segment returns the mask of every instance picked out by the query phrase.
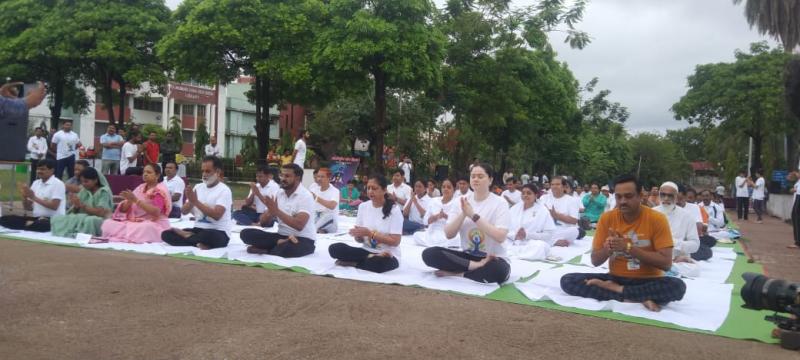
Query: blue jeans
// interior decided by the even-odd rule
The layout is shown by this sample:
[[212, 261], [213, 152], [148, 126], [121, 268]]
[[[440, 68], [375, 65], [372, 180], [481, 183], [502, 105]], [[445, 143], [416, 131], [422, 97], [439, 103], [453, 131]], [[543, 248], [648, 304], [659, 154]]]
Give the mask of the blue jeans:
[[[241, 210], [234, 211], [232, 215], [233, 220], [239, 225], [247, 226], [248, 225], [259, 224], [259, 219], [262, 213], [258, 213], [253, 209], [249, 207], [243, 206]], [[271, 220], [266, 224], [264, 224], [264, 227], [272, 227], [275, 221]]]
[[403, 225], [403, 229], [402, 231], [403, 235], [408, 235], [412, 234], [417, 231], [425, 228], [426, 227], [422, 224], [408, 220], [404, 220]]
[[57, 179], [61, 180], [64, 170], [66, 170], [69, 178], [73, 178], [74, 174], [75, 154], [68, 157], [58, 160], [57, 159], [55, 175]]

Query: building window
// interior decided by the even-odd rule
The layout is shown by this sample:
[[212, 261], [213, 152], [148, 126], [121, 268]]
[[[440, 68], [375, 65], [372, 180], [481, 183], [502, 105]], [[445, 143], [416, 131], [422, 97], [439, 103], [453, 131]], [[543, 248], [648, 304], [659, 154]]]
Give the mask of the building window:
[[198, 116], [205, 116], [206, 112], [206, 106], [204, 105], [197, 105], [197, 112]]
[[173, 114], [176, 116], [180, 116], [181, 110], [180, 112], [181, 108], [180, 104], [174, 103]]
[[182, 132], [183, 142], [186, 143], [194, 143], [194, 131], [184, 130]]
[[183, 115], [194, 116], [194, 105], [192, 104], [186, 104], [182, 105], [182, 110], [181, 114]]
[[163, 105], [162, 101], [144, 98], [134, 98], [134, 109], [139, 110], [149, 111], [156, 112], [161, 112]]

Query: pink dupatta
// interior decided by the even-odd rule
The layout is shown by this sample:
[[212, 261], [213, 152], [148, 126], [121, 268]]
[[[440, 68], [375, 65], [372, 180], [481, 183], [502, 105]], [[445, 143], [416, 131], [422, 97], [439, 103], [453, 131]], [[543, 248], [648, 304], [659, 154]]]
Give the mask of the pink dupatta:
[[146, 184], [142, 183], [133, 192], [138, 198], [145, 202], [158, 208], [160, 213], [158, 217], [152, 218], [141, 208], [135, 204], [131, 204], [127, 212], [121, 212], [122, 206], [128, 200], [125, 200], [118, 205], [111, 219], [119, 221], [130, 221], [137, 222], [149, 220], [156, 221], [162, 218], [166, 218], [171, 210], [171, 203], [168, 189], [163, 183], [159, 183], [154, 187], [149, 190], [145, 191]]

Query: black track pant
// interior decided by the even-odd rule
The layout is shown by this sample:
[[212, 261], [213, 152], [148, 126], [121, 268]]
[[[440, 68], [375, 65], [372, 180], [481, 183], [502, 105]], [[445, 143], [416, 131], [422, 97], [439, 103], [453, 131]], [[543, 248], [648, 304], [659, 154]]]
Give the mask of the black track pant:
[[795, 245], [800, 246], [800, 195], [796, 194], [794, 200], [791, 218], [792, 219], [793, 231]]
[[744, 220], [748, 220], [749, 207], [749, 198], [747, 197], [737, 197], [736, 199], [737, 217], [739, 220], [744, 219]]
[[226, 247], [230, 239], [224, 231], [212, 229], [204, 229], [195, 227], [190, 229], [183, 229], [186, 231], [192, 232], [194, 234], [186, 238], [179, 235], [172, 230], [165, 230], [161, 235], [162, 240], [168, 244], [174, 246], [197, 246], [197, 244], [203, 244], [210, 248], [215, 248]]
[[[560, 281], [562, 290], [570, 295], [596, 299], [602, 301], [612, 300], [621, 301], [643, 302], [649, 300], [661, 305], [674, 301], [682, 300], [687, 287], [684, 282], [678, 278], [665, 276], [663, 277], [638, 279], [621, 277], [608, 274], [586, 273], [571, 273], [563, 276]], [[618, 293], [593, 285], [585, 284], [590, 279], [611, 280], [624, 287], [622, 293]]]
[[280, 256], [286, 258], [293, 258], [305, 256], [314, 253], [315, 249], [315, 241], [307, 238], [297, 237], [298, 243], [296, 244], [290, 241], [278, 245], [278, 240], [287, 239], [287, 236], [276, 233], [265, 232], [257, 229], [245, 229], [241, 231], [240, 236], [244, 243], [262, 249], [268, 250], [270, 255]]
[[377, 273], [383, 273], [395, 269], [400, 265], [398, 261], [395, 257], [369, 256], [374, 254], [360, 247], [353, 247], [343, 243], [335, 243], [329, 246], [329, 252], [330, 256], [338, 260], [350, 262], [355, 262], [357, 268]]
[[[41, 218], [14, 215], [0, 216], [0, 226], [10, 229], [19, 230], [24, 230], [38, 232], [48, 232], [51, 230], [50, 223], [50, 219], [45, 217], [39, 217]], [[28, 221], [32, 221], [33, 223], [27, 224]]]
[[424, 250], [422, 254], [422, 258], [426, 265], [444, 271], [463, 273], [464, 277], [477, 282], [488, 283], [496, 283], [500, 284], [508, 279], [510, 271], [510, 266], [508, 262], [501, 258], [496, 258], [478, 269], [472, 270], [468, 270], [470, 261], [481, 261], [483, 257], [476, 256], [465, 252], [441, 247], [431, 247]]

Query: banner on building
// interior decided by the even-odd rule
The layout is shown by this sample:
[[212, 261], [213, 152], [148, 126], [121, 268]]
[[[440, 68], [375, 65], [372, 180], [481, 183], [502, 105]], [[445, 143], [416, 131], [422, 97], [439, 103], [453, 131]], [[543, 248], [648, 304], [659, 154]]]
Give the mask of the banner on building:
[[333, 161], [330, 167], [331, 173], [331, 184], [336, 187], [341, 189], [343, 187], [355, 176], [360, 160], [359, 158], [351, 157], [343, 157], [335, 156], [330, 159]]

